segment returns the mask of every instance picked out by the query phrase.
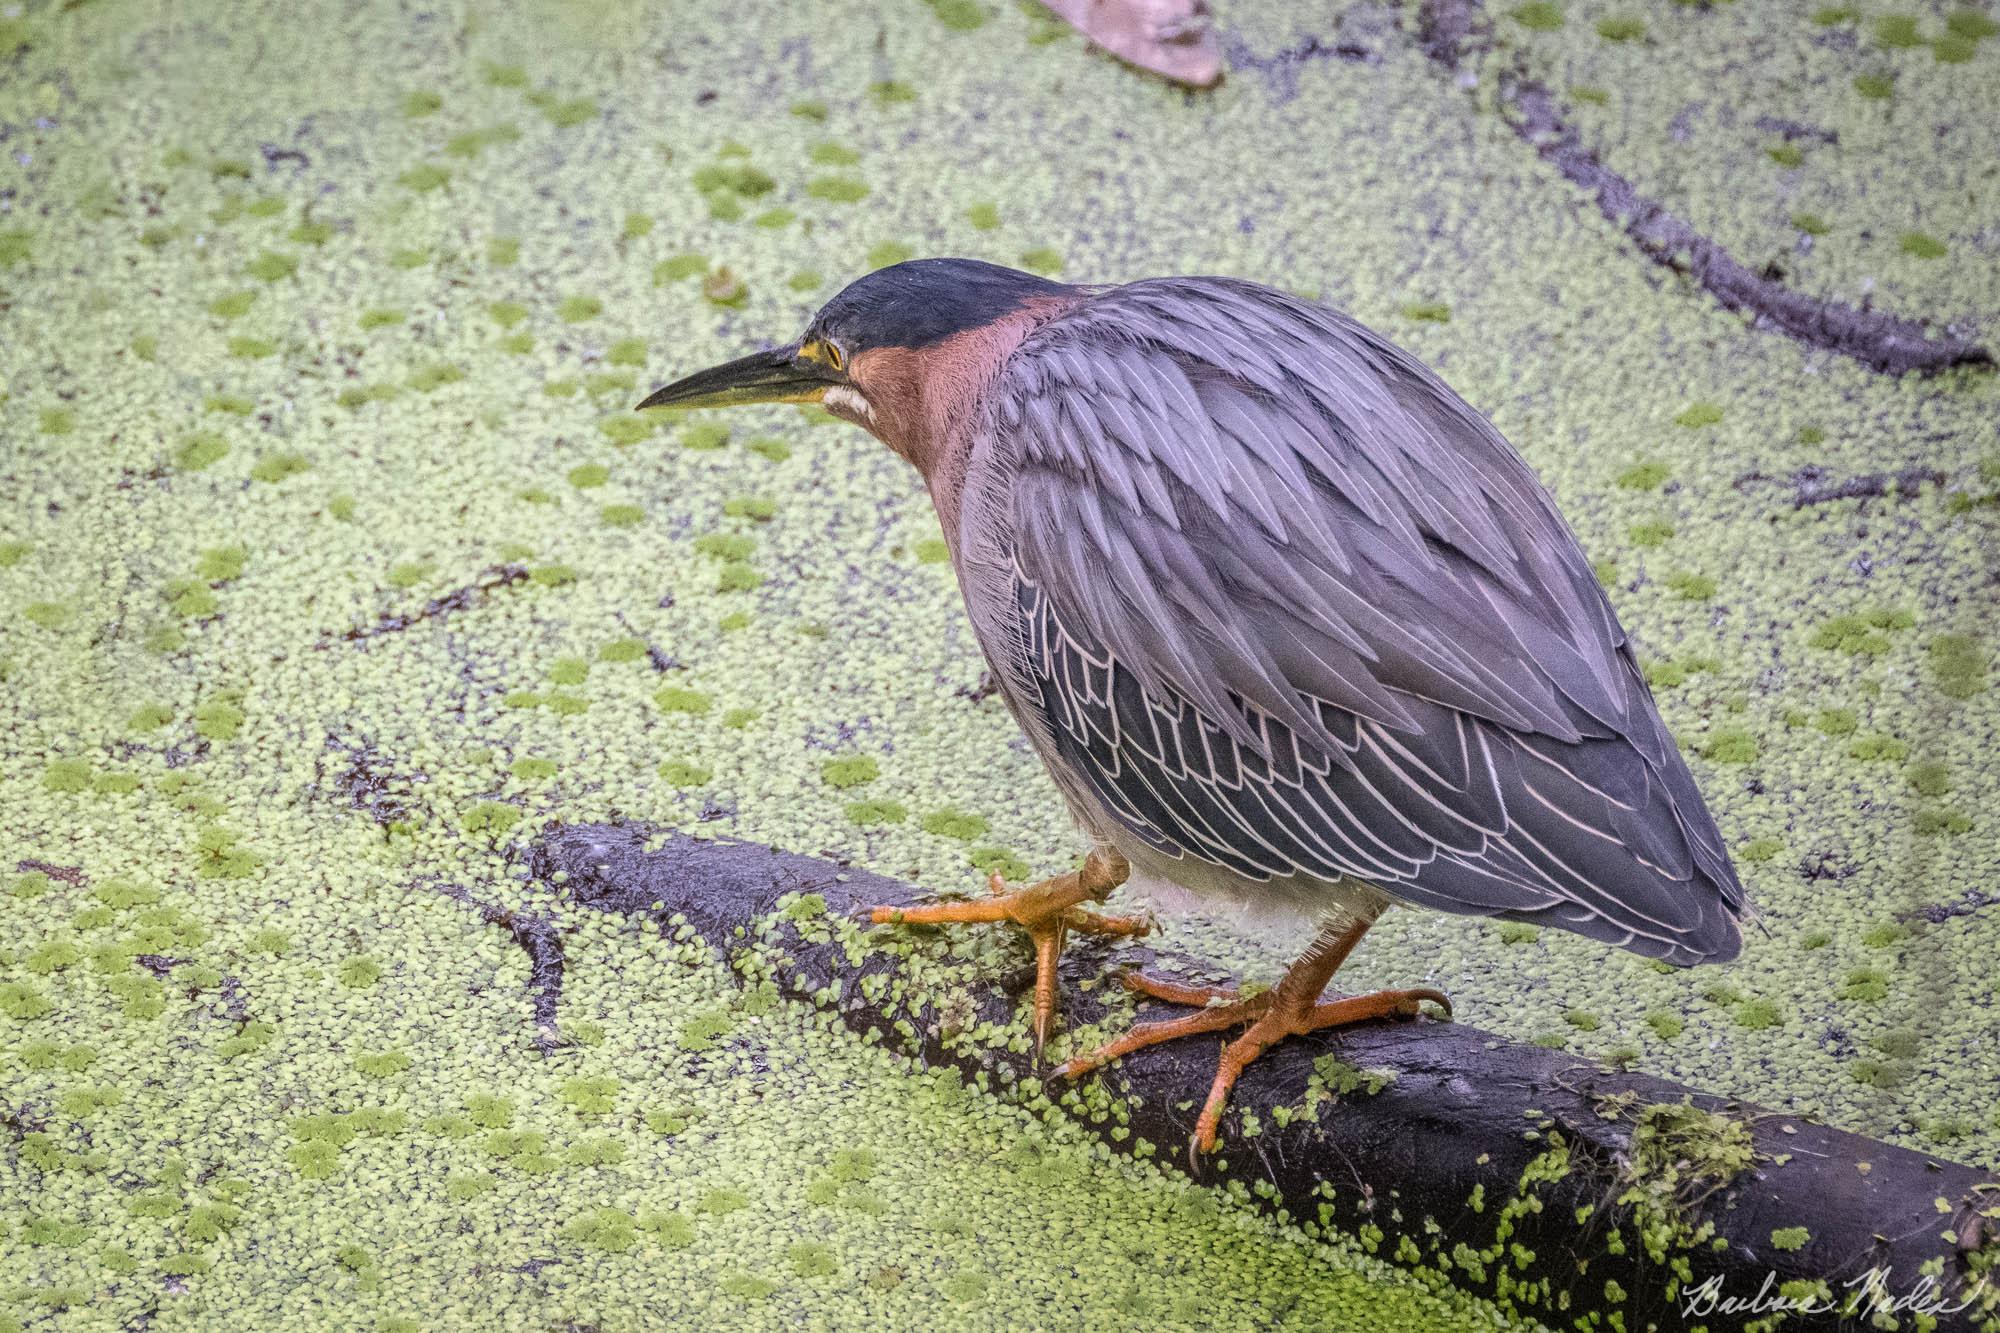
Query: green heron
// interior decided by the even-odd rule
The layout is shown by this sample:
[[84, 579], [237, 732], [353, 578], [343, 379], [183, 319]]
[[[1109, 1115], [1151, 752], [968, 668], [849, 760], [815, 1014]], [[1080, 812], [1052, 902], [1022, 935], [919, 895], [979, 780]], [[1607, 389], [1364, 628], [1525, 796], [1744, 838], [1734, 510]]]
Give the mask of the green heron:
[[895, 264], [854, 282], [815, 315], [802, 340], [692, 375], [653, 393], [640, 407], [811, 401], [870, 431], [919, 470], [934, 502], [977, 638], [1003, 696], [1092, 843], [1079, 871], [971, 901], [874, 911], [876, 921], [1020, 923], [1036, 942], [1035, 1037], [1042, 1041], [1055, 1006], [1055, 967], [1066, 930], [1135, 933], [1144, 922], [1084, 911], [1123, 882], [1293, 916], [1317, 931], [1276, 987], [1252, 996], [1128, 975], [1132, 989], [1197, 1012], [1148, 1024], [1063, 1066], [1071, 1077], [1156, 1041], [1234, 1028], [1193, 1139], [1212, 1151], [1222, 1109], [1241, 1069], [1285, 1036], [1449, 1003], [1434, 989], [1398, 989], [1322, 1001], [1322, 991], [1363, 934], [1393, 903], [1558, 927], [1681, 966], [1736, 956], [1746, 901], [1717, 828], [1645, 685], [1630, 644], [1575, 538], [1526, 464], [1492, 425], [1411, 355], [1344, 314], [1249, 281], [1193, 277], [1078, 287], [968, 259]]

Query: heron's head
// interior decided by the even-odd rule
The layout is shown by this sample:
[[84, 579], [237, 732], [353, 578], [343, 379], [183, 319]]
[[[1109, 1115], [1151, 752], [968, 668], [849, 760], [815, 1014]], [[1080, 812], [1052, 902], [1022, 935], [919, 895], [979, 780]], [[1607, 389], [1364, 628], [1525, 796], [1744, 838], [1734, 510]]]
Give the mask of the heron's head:
[[935, 413], [925, 407], [939, 381], [948, 389], [964, 389], [965, 368], [985, 360], [983, 353], [1005, 341], [997, 330], [1012, 317], [1073, 290], [1044, 278], [976, 260], [943, 258], [908, 261], [875, 271], [849, 285], [816, 313], [800, 340], [701, 371], [656, 390], [638, 408], [700, 408], [774, 402], [818, 403], [835, 415], [862, 425], [923, 467], [929, 441], [917, 438], [931, 426]]

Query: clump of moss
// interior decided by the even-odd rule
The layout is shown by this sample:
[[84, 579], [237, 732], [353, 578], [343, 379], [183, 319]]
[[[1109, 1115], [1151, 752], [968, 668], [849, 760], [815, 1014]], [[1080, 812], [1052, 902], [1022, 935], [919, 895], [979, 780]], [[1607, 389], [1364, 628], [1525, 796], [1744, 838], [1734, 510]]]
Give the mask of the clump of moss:
[[1532, 31], [1554, 31], [1564, 27], [1565, 17], [1561, 8], [1548, 0], [1531, 0], [1511, 11], [1510, 17], [1521, 26]]
[[266, 250], [245, 267], [250, 276], [269, 283], [274, 283], [290, 276], [296, 272], [299, 261], [295, 256]]
[[1893, 49], [1906, 49], [1924, 45], [1924, 40], [1917, 16], [1906, 14], [1889, 14], [1878, 17], [1873, 24], [1873, 36], [1876, 43], [1883, 47]]
[[243, 289], [226, 294], [211, 302], [208, 308], [211, 314], [225, 320], [237, 318], [247, 313], [257, 300], [259, 293], [253, 289]]
[[614, 1077], [601, 1075], [572, 1077], [564, 1082], [559, 1095], [581, 1115], [607, 1114], [615, 1109], [619, 1081]]
[[1632, 1209], [1640, 1240], [1654, 1262], [1665, 1263], [1670, 1250], [1707, 1242], [1714, 1232], [1713, 1222], [1692, 1222], [1693, 1213], [1703, 1201], [1755, 1166], [1757, 1156], [1749, 1126], [1734, 1118], [1700, 1108], [1686, 1100], [1676, 1103], [1650, 1103], [1639, 1110], [1629, 1146], [1620, 1163], [1621, 1203]]
[[1850, 744], [1848, 751], [1849, 756], [1855, 759], [1869, 762], [1882, 761], [1898, 761], [1907, 757], [1909, 749], [1907, 742], [1882, 732], [1859, 737]]
[[1895, 85], [1893, 76], [1885, 73], [1864, 73], [1853, 78], [1853, 86], [1857, 94], [1868, 100], [1888, 100], [1893, 96]]
[[1887, 973], [1875, 967], [1863, 967], [1850, 970], [1843, 978], [1837, 990], [1838, 998], [1866, 1003], [1872, 1003], [1887, 997], [1889, 977]]
[[840, 176], [824, 175], [811, 178], [807, 183], [805, 189], [808, 196], [822, 201], [844, 203], [855, 203], [866, 197], [870, 191], [866, 183], [856, 178]]
[[822, 779], [837, 790], [844, 790], [874, 781], [880, 776], [879, 763], [874, 757], [866, 755], [853, 755], [826, 761], [822, 766]]
[[657, 424], [654, 419], [633, 413], [626, 413], [606, 418], [600, 422], [600, 430], [614, 445], [622, 448], [634, 445], [648, 438], [654, 433]]
[[1663, 1040], [1670, 1040], [1679, 1036], [1684, 1029], [1684, 1021], [1679, 1014], [1666, 1010], [1657, 1009], [1648, 1012], [1644, 1020], [1650, 1029]]
[[1911, 786], [1922, 796], [1935, 798], [1948, 794], [1953, 788], [1951, 770], [1947, 764], [1934, 760], [1925, 760], [1910, 764], [1906, 774]]
[[1712, 762], [1727, 764], [1747, 764], [1755, 761], [1760, 753], [1755, 735], [1741, 728], [1723, 727], [1712, 732], [1702, 743], [1701, 753]]
[[1005, 880], [1011, 882], [1023, 882], [1029, 879], [1031, 872], [1030, 866], [1010, 849], [996, 846], [973, 847], [966, 856], [971, 867], [986, 873], [997, 873]]
[[660, 777], [671, 785], [681, 788], [692, 788], [706, 785], [713, 777], [712, 771], [705, 767], [682, 760], [669, 760], [662, 763], [657, 770]]
[[1901, 234], [1898, 240], [1899, 249], [1904, 253], [1913, 257], [1926, 260], [1944, 258], [1948, 253], [1948, 245], [1927, 233], [1912, 230]]
[[557, 563], [536, 566], [529, 570], [530, 581], [542, 587], [559, 587], [574, 583], [578, 577], [574, 568], [564, 564]]
[[222, 604], [200, 578], [178, 578], [166, 586], [166, 601], [174, 609], [174, 613], [193, 618], [215, 614]]
[[1857, 1083], [1880, 1090], [1890, 1090], [1902, 1084], [1902, 1075], [1890, 1066], [1882, 1062], [1865, 1058], [1852, 1061], [1848, 1067], [1849, 1076]]
[[429, 578], [433, 567], [430, 561], [405, 561], [391, 566], [386, 575], [386, 580], [391, 587], [401, 590], [407, 590], [418, 586]]
[[1706, 601], [1712, 599], [1719, 588], [1714, 577], [1691, 571], [1680, 570], [1669, 573], [1664, 583], [1683, 600], [1694, 601]]
[[239, 732], [246, 719], [245, 714], [232, 699], [225, 697], [204, 703], [196, 708], [194, 715], [197, 733], [208, 739], [218, 741], [233, 739]]
[[1782, 1025], [1784, 1021], [1784, 1011], [1776, 1002], [1764, 997], [1754, 997], [1740, 1001], [1734, 1008], [1732, 1017], [1737, 1026], [1753, 1030], [1762, 1030]]
[[1920, 836], [1931, 837], [1960, 835], [1970, 831], [1975, 825], [1973, 819], [1962, 811], [1951, 809], [1934, 809], [1926, 808], [1916, 812], [1913, 821], [1915, 830]]
[[1972, 698], [1986, 689], [1987, 660], [1983, 646], [1978, 638], [1972, 634], [1944, 633], [1933, 638], [1928, 649], [1933, 680], [1937, 689], [1948, 697], [1961, 700]]
[[1916, 622], [1908, 611], [1885, 608], [1878, 608], [1869, 612], [1840, 614], [1818, 626], [1808, 640], [1809, 645], [1817, 649], [1843, 652], [1853, 655], [1877, 656], [1889, 651], [1892, 645], [1886, 631], [1908, 628]]
[[757, 198], [769, 193], [775, 188], [776, 182], [770, 175], [744, 161], [731, 160], [710, 163], [696, 169], [691, 178], [697, 190], [704, 195], [722, 192], [748, 198]]
[[655, 285], [664, 285], [687, 278], [705, 274], [709, 268], [709, 262], [706, 257], [695, 254], [681, 254], [664, 259], [654, 266], [653, 279]]
[[945, 807], [925, 815], [921, 821], [921, 826], [925, 832], [938, 836], [969, 842], [984, 836], [988, 829], [988, 821], [982, 816], [963, 812], [953, 807]]
[[707, 533], [695, 540], [694, 547], [700, 553], [731, 561], [747, 559], [755, 550], [756, 540], [744, 533]]
[[1978, 45], [1977, 41], [1955, 34], [1948, 33], [1931, 42], [1934, 59], [1941, 64], [1966, 64], [1976, 57]]
[[1713, 425], [1721, 421], [1725, 414], [1722, 406], [1711, 402], [1696, 402], [1684, 408], [1674, 419], [1676, 425], [1689, 429], [1697, 429]]
[[876, 827], [900, 824], [907, 820], [909, 813], [906, 807], [896, 801], [883, 799], [851, 802], [845, 808], [844, 813], [850, 822], [860, 827]]
[[703, 715], [712, 710], [713, 702], [709, 696], [701, 692], [683, 687], [667, 686], [656, 692], [653, 699], [663, 712]]
[[716, 450], [724, 447], [730, 439], [731, 431], [727, 423], [712, 419], [692, 421], [681, 429], [680, 440], [684, 448], [700, 451]]
[[269, 484], [275, 484], [309, 470], [312, 464], [310, 459], [298, 452], [280, 450], [265, 454], [251, 470], [250, 474], [253, 479]]
[[569, 99], [562, 99], [545, 92], [529, 93], [528, 100], [539, 108], [552, 126], [559, 130], [573, 128], [594, 119], [599, 109], [595, 99], [586, 96]]
[[636, 527], [643, 523], [646, 517], [644, 509], [637, 505], [620, 503], [603, 506], [599, 512], [599, 521], [607, 527], [620, 528]]
[[716, 591], [723, 593], [729, 593], [753, 591], [762, 585], [763, 575], [752, 566], [741, 561], [733, 561], [725, 564], [717, 574]]
[[1647, 460], [1633, 465], [1621, 472], [1616, 480], [1621, 488], [1636, 490], [1656, 490], [1672, 476], [1672, 469], [1667, 463], [1657, 460]]
[[67, 603], [49, 601], [37, 601], [23, 607], [20, 613], [23, 619], [45, 630], [55, 631], [65, 628], [70, 621], [71, 609]]
[[88, 762], [80, 759], [60, 759], [48, 762], [44, 770], [43, 787], [49, 791], [61, 793], [78, 793], [88, 790], [91, 784], [92, 770]]
[[1946, 29], [1949, 35], [1976, 42], [1990, 36], [2000, 35], [2000, 23], [1984, 11], [1972, 8], [1962, 8], [1949, 13], [1946, 18]]
[[357, 1071], [370, 1078], [384, 1079], [406, 1071], [412, 1066], [412, 1059], [408, 1054], [400, 1051], [356, 1054], [354, 1065]]
[[1671, 523], [1658, 519], [1649, 519], [1633, 525], [1628, 530], [1628, 538], [1633, 545], [1643, 548], [1657, 548], [1674, 536], [1675, 530]]
[[568, 1241], [615, 1253], [630, 1251], [637, 1243], [637, 1219], [630, 1214], [607, 1206], [599, 1206], [566, 1223], [562, 1234]]
[[1751, 864], [1761, 864], [1775, 859], [1784, 849], [1785, 844], [1782, 840], [1774, 837], [1760, 837], [1743, 844], [1737, 852], [1738, 860]]
[[901, 263], [913, 257], [915, 251], [909, 246], [901, 242], [891, 241], [884, 241], [872, 247], [866, 256], [865, 261], [870, 269], [878, 269]]

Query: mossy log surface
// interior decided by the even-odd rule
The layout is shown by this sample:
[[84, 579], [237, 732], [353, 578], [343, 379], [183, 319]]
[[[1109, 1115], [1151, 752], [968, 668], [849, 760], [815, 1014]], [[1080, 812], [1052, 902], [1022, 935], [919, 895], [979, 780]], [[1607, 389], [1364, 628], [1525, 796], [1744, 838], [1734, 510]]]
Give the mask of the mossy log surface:
[[[1792, 1307], [1783, 1328], [1850, 1326], [1869, 1289], [1933, 1312], [1938, 1330], [1995, 1326], [1986, 1217], [2000, 1188], [1978, 1169], [1640, 1074], [1607, 1070], [1561, 1052], [1503, 1040], [1464, 1024], [1423, 1019], [1284, 1041], [1251, 1066], [1234, 1092], [1222, 1150], [1196, 1169], [1306, 1227], [1334, 1226], [1378, 1239], [1381, 1253], [1434, 1266], [1522, 1314], [1568, 1324], [1594, 1309], [1624, 1314], [1624, 1328], [1752, 1328], [1786, 1298], [1826, 1309]], [[1019, 1040], [1005, 1045], [964, 1038], [980, 1024], [1018, 1031], [1028, 971], [995, 973], [971, 984], [971, 1012], [946, 1017], [952, 998], [908, 981], [910, 954], [864, 946], [834, 925], [858, 920], [867, 906], [910, 904], [920, 891], [887, 877], [747, 842], [699, 839], [632, 824], [553, 825], [529, 851], [528, 868], [590, 908], [692, 929], [752, 983], [770, 982], [786, 1000], [818, 1004], [848, 1029], [883, 1041], [930, 1066], [953, 1065], [982, 1089], [1087, 1121], [1118, 1150], [1181, 1160], [1214, 1069], [1215, 1043], [1189, 1039], [1138, 1052], [1108, 1071], [1109, 1099], [1077, 1095]], [[1116, 951], [1079, 938], [1063, 958], [1065, 1022], [1084, 1026], [1106, 1018], [1107, 967], [1138, 964], [1188, 978], [1214, 975], [1200, 960], [1126, 944]], [[866, 936], [940, 937], [937, 931], [878, 926]]]

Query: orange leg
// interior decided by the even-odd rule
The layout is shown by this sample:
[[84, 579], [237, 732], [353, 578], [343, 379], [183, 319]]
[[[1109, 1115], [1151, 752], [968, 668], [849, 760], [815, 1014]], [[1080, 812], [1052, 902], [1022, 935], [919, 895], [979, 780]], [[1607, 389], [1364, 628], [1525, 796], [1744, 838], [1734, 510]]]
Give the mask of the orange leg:
[[1073, 1079], [1122, 1056], [1163, 1041], [1245, 1025], [1247, 1030], [1223, 1048], [1218, 1069], [1191, 1141], [1191, 1156], [1216, 1150], [1220, 1119], [1229, 1095], [1245, 1067], [1285, 1037], [1382, 1017], [1415, 1017], [1425, 999], [1452, 1013], [1445, 995], [1429, 988], [1390, 990], [1320, 1002], [1321, 993], [1371, 923], [1358, 920], [1349, 926], [1326, 928], [1273, 989], [1243, 999], [1232, 989], [1184, 986], [1130, 973], [1125, 980], [1130, 989], [1170, 1003], [1203, 1007], [1197, 1012], [1178, 1019], [1139, 1024], [1124, 1036], [1066, 1063], [1060, 1072]]
[[871, 922], [922, 924], [1013, 922], [1026, 928], [1037, 953], [1033, 1027], [1036, 1053], [1040, 1054], [1055, 1011], [1057, 1000], [1057, 966], [1067, 931], [1110, 936], [1144, 935], [1152, 925], [1146, 916], [1109, 916], [1084, 910], [1080, 904], [1087, 900], [1102, 901], [1129, 876], [1129, 864], [1117, 851], [1100, 847], [1090, 853], [1081, 869], [1010, 892], [998, 871], [989, 878], [990, 897], [980, 900], [909, 907], [875, 907], [868, 909]]

